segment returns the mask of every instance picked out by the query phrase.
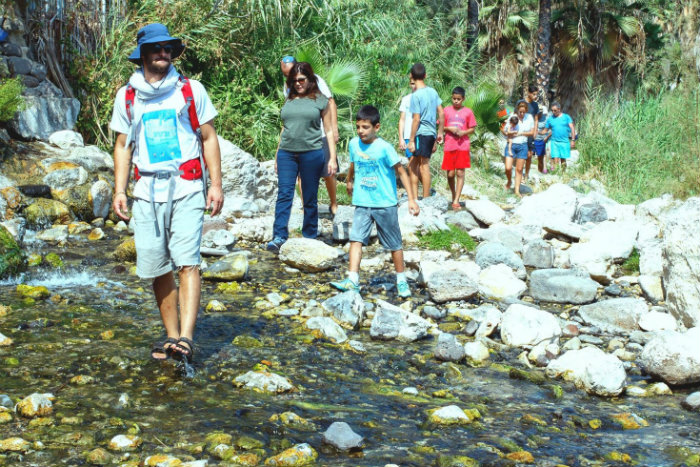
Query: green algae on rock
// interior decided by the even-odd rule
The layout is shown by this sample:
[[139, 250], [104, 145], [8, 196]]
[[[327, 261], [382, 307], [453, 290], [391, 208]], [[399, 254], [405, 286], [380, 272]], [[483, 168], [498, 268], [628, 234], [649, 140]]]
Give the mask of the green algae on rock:
[[19, 284], [16, 286], [16, 290], [19, 295], [24, 298], [37, 299], [44, 299], [48, 298], [51, 294], [49, 290], [44, 286], [34, 286], [23, 284]]
[[25, 452], [29, 450], [32, 446], [30, 442], [21, 438], [15, 437], [0, 440], [0, 452]]
[[318, 457], [318, 453], [307, 443], [303, 443], [294, 446], [275, 456], [269, 458], [265, 460], [265, 466], [284, 467], [302, 467], [314, 463]]
[[43, 228], [51, 225], [55, 223], [59, 223], [64, 224], [74, 220], [74, 215], [66, 204], [56, 200], [41, 198], [36, 198], [33, 203], [26, 208], [23, 212], [27, 221], [28, 226], [35, 228]]
[[4, 278], [8, 276], [16, 274], [24, 268], [25, 264], [21, 249], [10, 232], [4, 226], [0, 225], [0, 278]]
[[118, 245], [116, 249], [113, 254], [114, 259], [121, 262], [134, 262], [136, 259], [136, 249], [134, 239], [134, 237], [128, 237]]

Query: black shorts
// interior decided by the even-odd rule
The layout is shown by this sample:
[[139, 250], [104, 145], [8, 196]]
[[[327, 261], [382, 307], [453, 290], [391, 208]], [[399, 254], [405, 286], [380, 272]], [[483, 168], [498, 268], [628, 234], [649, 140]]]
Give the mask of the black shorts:
[[430, 135], [418, 135], [415, 142], [416, 146], [416, 150], [413, 154], [413, 156], [419, 156], [421, 157], [430, 158], [432, 154], [432, 150], [436, 141], [436, 136]]
[[528, 137], [527, 144], [529, 153], [530, 152], [535, 152], [535, 141], [533, 137]]

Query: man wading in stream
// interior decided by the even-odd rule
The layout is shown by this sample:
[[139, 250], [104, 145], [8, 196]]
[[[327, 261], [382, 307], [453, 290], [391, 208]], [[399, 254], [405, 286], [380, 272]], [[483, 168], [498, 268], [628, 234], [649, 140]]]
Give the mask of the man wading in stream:
[[[200, 246], [205, 208], [210, 209], [212, 217], [220, 212], [223, 204], [220, 152], [216, 133], [212, 122], [217, 113], [203, 87], [199, 82], [182, 77], [170, 62], [182, 54], [184, 47], [181, 40], [170, 36], [165, 25], [154, 23], [141, 28], [137, 35], [137, 47], [128, 59], [139, 66], [130, 78], [128, 84], [117, 92], [110, 128], [118, 134], [114, 150], [115, 174], [114, 212], [128, 222], [126, 192], [132, 158], [135, 166], [134, 176], [137, 181], [133, 190], [133, 222], [137, 261], [137, 274], [143, 279], [153, 279], [153, 289], [168, 338], [154, 344], [151, 355], [154, 359], [163, 360], [170, 357], [191, 361], [194, 353], [193, 335], [200, 301]], [[180, 287], [178, 291], [172, 270], [177, 270]], [[206, 170], [210, 173], [211, 185], [207, 191]]]

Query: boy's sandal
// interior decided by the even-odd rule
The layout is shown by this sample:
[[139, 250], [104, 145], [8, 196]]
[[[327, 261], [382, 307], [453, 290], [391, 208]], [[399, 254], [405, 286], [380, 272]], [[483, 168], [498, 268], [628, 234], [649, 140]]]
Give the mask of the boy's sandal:
[[460, 203], [452, 203], [452, 205], [451, 206], [453, 211], [457, 211], [461, 209], [462, 207]]
[[[154, 343], [151, 350], [151, 357], [156, 360], [165, 360], [172, 356], [173, 350], [178, 341], [176, 338], [168, 337], [164, 340], [159, 342]], [[157, 356], [157, 354], [163, 354], [164, 357]]]
[[[184, 337], [180, 337], [176, 342], [173, 348], [173, 352], [179, 354], [187, 360], [187, 363], [192, 363], [194, 352], [194, 343], [191, 339]], [[184, 343], [186, 346], [181, 345]]]

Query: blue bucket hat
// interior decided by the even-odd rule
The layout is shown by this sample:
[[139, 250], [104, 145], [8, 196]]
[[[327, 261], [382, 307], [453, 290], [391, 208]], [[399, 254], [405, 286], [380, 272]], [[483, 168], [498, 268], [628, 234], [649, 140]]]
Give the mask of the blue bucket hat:
[[141, 49], [143, 45], [164, 42], [170, 42], [174, 44], [174, 49], [171, 55], [172, 60], [178, 57], [183, 53], [185, 47], [182, 43], [181, 39], [177, 38], [171, 37], [166, 26], [159, 23], [153, 23], [145, 26], [140, 29], [137, 34], [137, 47], [128, 58], [128, 60], [139, 65], [141, 62]]

